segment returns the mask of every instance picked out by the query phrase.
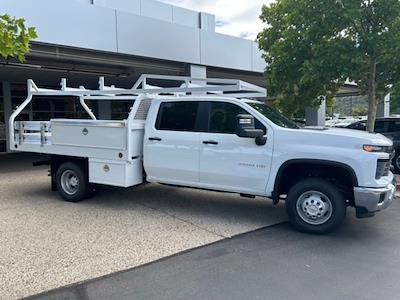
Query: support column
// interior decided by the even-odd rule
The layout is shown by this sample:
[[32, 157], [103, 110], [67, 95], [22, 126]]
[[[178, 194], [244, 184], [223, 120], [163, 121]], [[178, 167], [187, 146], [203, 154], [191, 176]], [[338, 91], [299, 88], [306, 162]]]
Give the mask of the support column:
[[377, 118], [385, 118], [390, 116], [390, 94], [387, 94], [382, 102], [378, 103], [377, 108]]
[[11, 84], [8, 82], [4, 82], [2, 83], [3, 91], [4, 111], [5, 122], [6, 142], [7, 148], [7, 152], [10, 152], [9, 133], [9, 119], [12, 113], [12, 103], [11, 88]]
[[189, 70], [189, 76], [196, 78], [202, 78], [200, 79], [207, 78], [207, 70], [205, 66], [195, 65], [190, 65]]
[[200, 17], [200, 23], [199, 25], [200, 29], [209, 31], [213, 31], [215, 32], [216, 25], [215, 16], [211, 14], [203, 12], [201, 12], [199, 13]]
[[102, 120], [111, 120], [111, 101], [107, 100], [101, 100], [96, 102], [98, 102], [98, 118]]
[[[190, 65], [189, 68], [189, 76], [195, 78], [203, 79], [207, 78], [207, 69], [205, 66], [195, 65]], [[201, 81], [195, 82], [197, 81], [193, 81], [192, 83], [202, 85], [205, 83]], [[205, 94], [205, 92], [198, 92], [194, 93], [191, 93], [197, 95]]]
[[305, 110], [306, 122], [306, 126], [325, 126], [326, 116], [326, 100], [323, 100], [321, 104], [318, 108], [307, 107]]

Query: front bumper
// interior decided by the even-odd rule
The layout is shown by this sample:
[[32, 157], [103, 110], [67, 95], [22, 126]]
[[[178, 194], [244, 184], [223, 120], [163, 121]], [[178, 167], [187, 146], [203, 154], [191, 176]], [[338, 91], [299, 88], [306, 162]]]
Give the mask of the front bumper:
[[388, 207], [393, 201], [395, 197], [396, 189], [396, 182], [394, 181], [386, 187], [382, 188], [376, 188], [354, 187], [354, 197], [357, 217], [360, 218], [371, 217], [377, 212], [382, 210]]

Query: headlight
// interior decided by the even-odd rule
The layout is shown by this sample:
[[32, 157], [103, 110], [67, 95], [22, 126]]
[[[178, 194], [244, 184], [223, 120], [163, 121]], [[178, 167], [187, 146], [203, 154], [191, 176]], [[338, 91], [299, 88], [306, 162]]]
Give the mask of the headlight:
[[363, 145], [363, 150], [369, 152], [385, 152], [385, 147], [381, 146], [371, 145]]

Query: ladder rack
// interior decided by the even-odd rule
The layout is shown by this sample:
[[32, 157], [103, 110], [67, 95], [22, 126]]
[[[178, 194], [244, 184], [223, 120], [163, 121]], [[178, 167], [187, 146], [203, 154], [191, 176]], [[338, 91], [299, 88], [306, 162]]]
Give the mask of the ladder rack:
[[[118, 88], [114, 86], [106, 86], [104, 82], [104, 77], [99, 77], [99, 89], [95, 90], [91, 89], [85, 89], [82, 85], [78, 88], [67, 87], [65, 77], [61, 81], [61, 90], [39, 88], [32, 79], [28, 79], [28, 95], [57, 96], [83, 96], [87, 97], [94, 96], [107, 96], [128, 95], [133, 95], [137, 96], [141, 94], [172, 94], [178, 96], [194, 93], [205, 93], [216, 94], [238, 98], [265, 98], [267, 95], [266, 89], [250, 83], [241, 80], [233, 79], [205, 78], [197, 78], [181, 76], [156, 75], [148, 74], [143, 74], [130, 89]], [[162, 81], [166, 86], [162, 87], [148, 84], [152, 80]]]
[[[15, 125], [15, 119], [32, 100], [34, 96], [71, 96], [79, 98], [80, 103], [85, 110], [94, 121], [96, 118], [91, 110], [84, 101], [87, 100], [134, 100], [146, 97], [154, 98], [158, 95], [168, 95], [178, 97], [190, 95], [197, 95], [212, 94], [221, 97], [246, 98], [266, 98], [267, 94], [266, 89], [244, 81], [235, 79], [203, 78], [197, 78], [181, 76], [155, 75], [153, 74], [142, 74], [130, 89], [120, 88], [105, 85], [104, 77], [99, 78], [99, 89], [87, 89], [82, 86], [76, 88], [67, 86], [67, 82], [65, 78], [61, 79], [61, 90], [42, 88], [38, 87], [32, 79], [27, 80], [27, 98], [13, 113], [10, 117], [9, 122], [10, 143], [15, 143], [15, 130], [24, 131], [23, 124]], [[48, 124], [44, 122], [38, 124], [40, 127], [35, 130], [42, 143], [47, 139]], [[164, 85], [160, 86], [151, 85], [152, 83]]]

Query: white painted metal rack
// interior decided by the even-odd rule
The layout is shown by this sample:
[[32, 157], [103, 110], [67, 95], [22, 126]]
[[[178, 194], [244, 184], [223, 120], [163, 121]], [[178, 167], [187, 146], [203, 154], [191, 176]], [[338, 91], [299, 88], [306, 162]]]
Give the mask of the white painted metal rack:
[[[79, 98], [80, 103], [93, 121], [97, 119], [91, 110], [85, 102], [87, 100], [126, 100], [135, 101], [128, 118], [140, 120], [144, 121], [150, 104], [148, 100], [157, 96], [170, 96], [181, 97], [189, 95], [213, 94], [220, 97], [247, 98], [265, 98], [267, 94], [266, 89], [244, 81], [233, 79], [203, 78], [197, 78], [181, 76], [172, 76], [143, 74], [130, 89], [118, 88], [114, 86], [106, 86], [104, 82], [104, 77], [100, 77], [99, 82], [99, 90], [87, 89], [81, 85], [79, 88], [68, 87], [65, 79], [61, 80], [61, 90], [41, 88], [36, 85], [32, 79], [29, 79], [27, 83], [27, 99], [14, 111], [9, 120], [10, 145], [14, 145], [14, 149], [17, 149], [19, 145], [26, 143], [46, 145], [51, 136], [51, 122], [49, 120], [43, 121], [33, 121], [15, 122], [16, 118], [32, 100], [36, 96], [71, 96]], [[164, 87], [151, 85], [150, 82], [161, 83]]]

